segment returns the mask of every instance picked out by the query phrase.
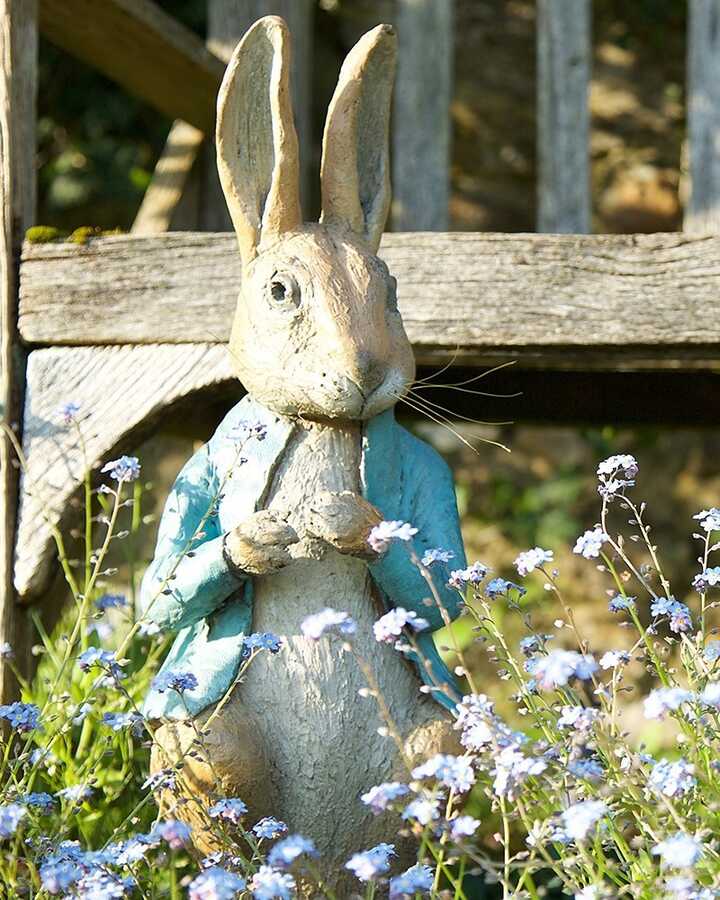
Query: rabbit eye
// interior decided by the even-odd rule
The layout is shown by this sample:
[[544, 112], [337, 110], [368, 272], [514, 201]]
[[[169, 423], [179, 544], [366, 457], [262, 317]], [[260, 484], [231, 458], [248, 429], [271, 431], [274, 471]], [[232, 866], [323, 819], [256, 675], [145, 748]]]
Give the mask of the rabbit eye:
[[275, 273], [270, 280], [268, 287], [268, 294], [272, 305], [283, 308], [294, 307], [298, 307], [300, 300], [300, 290], [296, 281], [292, 276], [285, 274]]

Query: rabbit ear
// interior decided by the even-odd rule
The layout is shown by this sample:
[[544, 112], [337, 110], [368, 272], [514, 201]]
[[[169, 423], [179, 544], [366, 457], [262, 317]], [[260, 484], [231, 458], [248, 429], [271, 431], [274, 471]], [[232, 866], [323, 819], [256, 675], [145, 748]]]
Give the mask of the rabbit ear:
[[302, 221], [299, 194], [298, 142], [294, 124], [289, 88], [290, 38], [287, 26], [280, 17], [268, 16], [257, 21], [247, 32], [236, 48], [226, 70], [218, 96], [216, 133], [217, 163], [221, 183], [245, 265], [255, 257], [259, 243], [299, 227]]
[[365, 239], [373, 251], [377, 251], [385, 224], [390, 203], [389, 142], [390, 103], [395, 72], [397, 42], [394, 30], [391, 25], [379, 25], [361, 38], [348, 55], [342, 67], [337, 86], [329, 107], [324, 134], [321, 168], [322, 222], [343, 225]]

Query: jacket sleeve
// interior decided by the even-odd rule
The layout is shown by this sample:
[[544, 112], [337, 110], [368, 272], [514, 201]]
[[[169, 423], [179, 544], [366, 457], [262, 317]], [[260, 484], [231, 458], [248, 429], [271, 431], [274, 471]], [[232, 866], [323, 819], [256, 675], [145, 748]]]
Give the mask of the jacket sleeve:
[[216, 508], [219, 487], [216, 473], [206, 445], [192, 457], [179, 474], [167, 499], [161, 519], [154, 557], [143, 578], [140, 594], [140, 606], [144, 619], [168, 630], [179, 630], [195, 623], [221, 606], [239, 587], [244, 579], [231, 571], [223, 555], [223, 538], [217, 521]]
[[[466, 567], [465, 554], [460, 528], [452, 474], [448, 466], [435, 450], [405, 431], [401, 445], [403, 499], [401, 503], [402, 515], [419, 531], [413, 540], [413, 547], [420, 558], [428, 548], [441, 548], [454, 554], [450, 566], [454, 569]], [[443, 614], [435, 599], [430, 606], [422, 601], [431, 597], [430, 588], [418, 568], [410, 560], [407, 544], [396, 541], [379, 561], [371, 565], [372, 574], [394, 605], [412, 609], [429, 622], [432, 631], [444, 626]], [[442, 606], [451, 619], [457, 618], [462, 606], [462, 600], [458, 593], [447, 585], [446, 567], [436, 563], [430, 570], [434, 587]]]

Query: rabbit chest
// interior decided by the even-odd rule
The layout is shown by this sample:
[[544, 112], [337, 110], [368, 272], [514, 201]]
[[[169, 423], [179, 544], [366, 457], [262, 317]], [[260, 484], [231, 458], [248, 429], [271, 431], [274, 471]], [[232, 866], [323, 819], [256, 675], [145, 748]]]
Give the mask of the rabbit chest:
[[[292, 548], [294, 562], [278, 573], [254, 579], [254, 631], [271, 631], [283, 638], [283, 649], [276, 655], [262, 654], [254, 661], [236, 695], [239, 701], [257, 715], [270, 756], [281, 813], [293, 819], [290, 825], [328, 846], [341, 833], [356, 837], [374, 826], [366, 808], [357, 799], [360, 793], [398, 772], [397, 752], [391, 739], [377, 732], [383, 725], [375, 699], [358, 695], [368, 685], [354, 654], [343, 651], [341, 640], [333, 636], [314, 641], [303, 636], [300, 627], [304, 617], [328, 607], [349, 612], [358, 625], [352, 646], [375, 675], [388, 708], [402, 734], [438, 715], [436, 705], [419, 692], [419, 677], [392, 647], [374, 641], [372, 625], [383, 611], [363, 560], [339, 554], [329, 546], [304, 535], [305, 516], [317, 491], [360, 491], [361, 427], [304, 423], [297, 426], [276, 469], [264, 506], [284, 512], [302, 540]], [[317, 796], [318, 786], [333, 784], [344, 795], [330, 802]]]

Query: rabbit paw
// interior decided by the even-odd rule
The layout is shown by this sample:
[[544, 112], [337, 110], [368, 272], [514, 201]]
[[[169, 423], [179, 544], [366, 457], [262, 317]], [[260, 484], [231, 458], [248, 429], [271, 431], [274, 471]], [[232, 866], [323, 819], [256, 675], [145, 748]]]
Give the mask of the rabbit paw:
[[293, 560], [287, 548], [299, 540], [296, 531], [276, 513], [269, 510], [261, 510], [254, 513], [242, 523], [226, 534], [224, 542], [225, 556], [234, 568], [246, 574], [255, 575], [271, 574], [288, 565]]
[[367, 540], [370, 530], [381, 521], [383, 517], [378, 510], [361, 496], [350, 491], [338, 492], [327, 491], [319, 494], [315, 497], [310, 508], [306, 526], [310, 534], [321, 539], [335, 548], [338, 552], [367, 559], [374, 559], [377, 555], [368, 545]]

